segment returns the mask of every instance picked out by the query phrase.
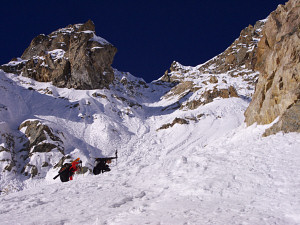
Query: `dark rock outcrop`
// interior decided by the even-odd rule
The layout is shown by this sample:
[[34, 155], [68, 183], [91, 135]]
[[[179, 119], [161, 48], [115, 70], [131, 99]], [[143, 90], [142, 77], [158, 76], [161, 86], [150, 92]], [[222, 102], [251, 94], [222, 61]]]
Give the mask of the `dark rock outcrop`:
[[16, 154], [15, 149], [16, 144], [13, 135], [8, 133], [4, 134], [0, 132], [0, 141], [2, 138], [2, 142], [5, 143], [3, 146], [0, 146], [0, 168], [3, 168], [3, 171], [0, 171], [1, 172], [6, 172], [4, 171], [12, 172], [16, 172], [16, 168], [15, 167], [16, 165], [15, 152]]
[[114, 56], [118, 50], [115, 47], [101, 37], [96, 36], [94, 23], [90, 20], [84, 24], [80, 24], [70, 25], [65, 28], [55, 31], [48, 35], [41, 34], [34, 38], [29, 46], [20, 58], [0, 67], [6, 72], [18, 73], [42, 82], [53, 82], [54, 86], [81, 89], [87, 89], [108, 88], [114, 79], [114, 74], [111, 66]]
[[300, 19], [300, 0], [291, 0], [285, 5], [280, 5], [275, 11], [271, 13], [262, 32], [263, 36], [258, 45], [257, 54], [257, 60], [255, 67], [260, 73], [254, 96], [248, 108], [245, 113], [246, 123], [250, 125], [256, 122], [259, 124], [267, 124], [273, 122], [278, 116], [280, 121], [267, 131], [267, 134], [271, 134], [281, 130], [285, 132], [295, 131], [299, 131], [298, 122], [293, 123], [300, 120], [300, 116], [298, 103], [300, 99], [300, 37], [299, 33]]
[[14, 58], [7, 64], [1, 65], [0, 68], [1, 69], [5, 72], [9, 73], [20, 74], [25, 65], [27, 61], [25, 60], [20, 59], [22, 58]]
[[[58, 136], [54, 135], [52, 130], [46, 125], [42, 124], [40, 121], [34, 120], [36, 121], [27, 121], [21, 124], [19, 128], [20, 131], [22, 128], [26, 128], [25, 131], [25, 135], [29, 140], [29, 141], [26, 146], [25, 150], [29, 151], [31, 155], [35, 152], [49, 152], [53, 149], [56, 148], [61, 152], [63, 153], [62, 141]], [[48, 143], [50, 141], [53, 143]]]
[[[59, 136], [55, 134], [53, 130], [48, 126], [44, 124], [37, 120], [32, 121], [26, 121], [20, 125], [19, 129], [24, 133], [28, 140], [23, 146], [23, 148], [21, 151], [27, 152], [27, 156], [28, 162], [24, 167], [22, 171], [26, 176], [34, 177], [39, 175], [44, 167], [51, 166], [50, 160], [51, 156], [46, 157], [48, 152], [52, 154], [55, 152], [62, 156], [64, 155], [64, 151], [63, 142]], [[41, 163], [34, 159], [37, 155], [41, 161]]]
[[190, 123], [186, 120], [181, 118], [177, 118], [177, 116], [173, 121], [172, 123], [165, 124], [161, 126], [161, 127], [157, 129], [157, 131], [163, 129], [167, 129], [174, 126], [176, 124], [188, 124]]

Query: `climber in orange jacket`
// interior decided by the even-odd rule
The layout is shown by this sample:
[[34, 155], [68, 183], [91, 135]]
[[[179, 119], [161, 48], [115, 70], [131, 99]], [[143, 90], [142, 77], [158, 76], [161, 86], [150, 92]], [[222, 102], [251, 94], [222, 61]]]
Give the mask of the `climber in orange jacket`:
[[78, 164], [80, 164], [83, 162], [79, 159], [81, 158], [77, 158], [77, 159], [70, 163], [65, 163], [61, 168], [59, 171], [58, 175], [53, 178], [54, 179], [56, 179], [59, 175], [62, 182], [66, 182], [70, 180], [73, 180], [73, 176], [75, 172], [79, 170], [82, 167]]
[[73, 176], [75, 172], [79, 170], [79, 165], [77, 165], [81, 163], [81, 162], [80, 158], [78, 158], [72, 162], [71, 165], [70, 169], [69, 170], [69, 176], [70, 180], [73, 180]]

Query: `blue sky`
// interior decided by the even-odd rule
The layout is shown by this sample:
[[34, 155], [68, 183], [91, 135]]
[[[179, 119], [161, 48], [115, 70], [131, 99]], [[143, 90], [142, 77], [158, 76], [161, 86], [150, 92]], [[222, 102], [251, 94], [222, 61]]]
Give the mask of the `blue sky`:
[[240, 31], [247, 26], [267, 17], [280, 4], [285, 4], [285, 0], [257, 0], [247, 1], [233, 0], [229, 1], [193, 0], [176, 1], [162, 0], [145, 1], [107, 0], [82, 0], [23, 1], [12, 0], [2, 3], [0, 18], [0, 27], [1, 31], [0, 40], [0, 64], [4, 64], [14, 57], [19, 57], [28, 46], [33, 38], [41, 33], [48, 34], [55, 30], [66, 26], [70, 24], [83, 23], [90, 19], [94, 21], [97, 35], [104, 38], [116, 46], [118, 51], [112, 66], [122, 71], [129, 72], [138, 77], [142, 77], [148, 82], [160, 78], [174, 60], [186, 65], [194, 66], [204, 62], [225, 50], [239, 35]]

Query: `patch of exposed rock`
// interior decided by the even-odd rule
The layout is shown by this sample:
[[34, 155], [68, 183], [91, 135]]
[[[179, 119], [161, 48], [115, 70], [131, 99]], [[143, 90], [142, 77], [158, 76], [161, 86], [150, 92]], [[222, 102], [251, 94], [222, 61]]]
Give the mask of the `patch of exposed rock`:
[[177, 116], [173, 121], [172, 123], [165, 124], [161, 126], [161, 127], [157, 129], [157, 131], [163, 129], [167, 129], [174, 126], [176, 124], [188, 124], [190, 123], [186, 120], [181, 118], [177, 118]]
[[[23, 160], [27, 161], [27, 163], [24, 167], [22, 173], [27, 176], [35, 177], [40, 175], [44, 167], [54, 166], [51, 160], [52, 155], [55, 154], [62, 156], [64, 155], [64, 151], [63, 142], [59, 136], [59, 135], [54, 133], [53, 129], [37, 120], [32, 121], [26, 121], [20, 125], [19, 129], [23, 132], [28, 140], [23, 146], [22, 151], [26, 152], [25, 158]], [[36, 160], [37, 157], [40, 160]], [[62, 133], [60, 135], [64, 136]]]
[[139, 103], [131, 101], [123, 97], [119, 96], [113, 94], [112, 97], [122, 102], [126, 103], [129, 107], [142, 108], [142, 104], [141, 106]]
[[185, 96], [189, 93], [192, 92], [195, 85], [194, 84], [192, 81], [183, 81], [181, 82], [170, 90], [165, 96], [165, 98], [170, 98], [172, 96], [178, 96], [179, 99], [183, 98]]
[[285, 111], [278, 122], [276, 123], [270, 128], [265, 131], [264, 136], [275, 134], [280, 131], [283, 131], [284, 133], [293, 132], [300, 132], [300, 102], [298, 102], [294, 104]]
[[213, 101], [214, 99], [219, 97], [222, 98], [239, 97], [234, 87], [232, 86], [231, 86], [227, 89], [220, 89], [214, 88], [213, 90], [209, 90], [203, 93], [200, 98], [191, 100], [192, 101], [188, 101], [181, 105], [180, 109], [190, 109], [192, 110], [198, 108], [199, 106], [207, 104]]
[[[202, 74], [198, 71], [199, 70], [195, 71], [195, 67], [189, 67], [183, 66], [176, 62], [176, 65], [172, 64], [171, 68], [173, 67], [170, 78], [172, 78], [171, 83], [175, 85], [169, 92], [164, 95], [165, 99], [177, 98], [177, 102], [170, 106], [165, 109], [173, 108], [172, 109], [176, 108], [185, 109], [185, 110], [190, 109], [192, 110], [197, 108], [202, 105], [212, 102], [216, 98], [221, 97], [219, 98], [239, 97], [238, 91], [236, 89], [233, 85], [236, 85], [233, 78], [229, 78], [228, 74], [216, 75], [206, 74]], [[244, 81], [244, 86], [247, 86], [248, 81]], [[173, 68], [176, 66], [176, 70]], [[236, 81], [237, 83], [241, 81]]]
[[2, 144], [0, 146], [0, 168], [2, 168], [2, 172], [8, 171], [9, 172], [16, 172], [16, 152], [15, 150], [16, 146], [14, 138], [12, 134], [7, 133], [3, 133], [2, 135], [1, 133], [0, 139]]
[[84, 24], [80, 24], [70, 25], [65, 28], [55, 31], [48, 35], [41, 34], [34, 38], [29, 46], [24, 52], [21, 58], [15, 59], [9, 63], [1, 66], [0, 68], [7, 72], [16, 73], [43, 82], [52, 82], [55, 86], [79, 89], [87, 89], [108, 88], [114, 79], [114, 74], [111, 66], [114, 56], [118, 50], [115, 47], [101, 37], [96, 36], [94, 23], [90, 20]]
[[256, 122], [259, 124], [267, 124], [272, 122], [278, 117], [280, 117], [279, 122], [265, 132], [270, 135], [281, 130], [285, 132], [295, 131], [299, 132], [299, 125], [300, 115], [299, 111], [300, 89], [300, 32], [299, 28], [300, 24], [300, 0], [291, 0], [285, 5], [280, 5], [275, 11], [271, 13], [262, 32], [263, 36], [258, 45], [257, 54], [257, 60], [255, 67], [260, 73], [254, 96], [248, 108], [245, 113], [245, 120], [248, 126]]
[[108, 99], [106, 95], [99, 93], [96, 92], [91, 95], [94, 97], [100, 97], [106, 99]]

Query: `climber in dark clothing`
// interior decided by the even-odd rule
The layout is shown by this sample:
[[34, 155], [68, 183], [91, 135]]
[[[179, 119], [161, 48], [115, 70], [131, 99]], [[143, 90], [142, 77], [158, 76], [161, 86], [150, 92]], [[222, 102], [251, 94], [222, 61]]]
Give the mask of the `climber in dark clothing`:
[[96, 158], [95, 157], [96, 165], [93, 169], [93, 173], [96, 175], [100, 174], [101, 173], [107, 172], [111, 170], [107, 164], [110, 164], [112, 161], [112, 159], [116, 159], [116, 161], [118, 157], [118, 153], [116, 149], [115, 156], [115, 157]]
[[110, 171], [110, 169], [108, 165], [106, 165], [111, 163], [111, 159], [101, 158], [97, 158], [96, 161], [97, 163], [93, 170], [93, 172], [95, 175], [99, 175], [98, 174]]

